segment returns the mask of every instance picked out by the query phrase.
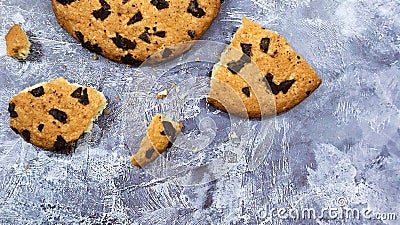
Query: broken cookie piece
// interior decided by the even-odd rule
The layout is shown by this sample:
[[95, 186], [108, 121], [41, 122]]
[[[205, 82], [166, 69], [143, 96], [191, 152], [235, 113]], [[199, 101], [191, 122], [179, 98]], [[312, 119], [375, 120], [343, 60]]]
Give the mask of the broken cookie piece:
[[27, 58], [30, 52], [31, 44], [25, 32], [24, 32], [19, 24], [15, 24], [9, 31], [5, 37], [6, 41], [6, 47], [7, 55], [11, 57], [23, 60]]
[[[286, 39], [275, 32], [264, 28], [260, 25], [243, 17], [243, 26], [239, 28], [229, 46], [225, 51], [221, 58], [221, 62], [214, 67], [212, 75], [211, 88], [208, 100], [209, 103], [220, 109], [236, 115], [243, 116], [243, 110], [238, 109], [237, 105], [244, 105], [249, 117], [259, 118], [272, 112], [267, 109], [274, 106], [273, 104], [265, 103], [265, 99], [270, 99], [272, 93], [276, 108], [276, 112], [281, 113], [292, 108], [301, 102], [311, 94], [321, 84], [321, 80], [311, 66], [305, 61], [301, 55], [297, 54], [287, 42]], [[241, 98], [231, 99], [232, 94], [227, 94], [228, 87], [231, 89]], [[254, 68], [254, 64], [258, 67], [258, 71]], [[229, 105], [230, 110], [226, 109]], [[222, 82], [226, 87], [223, 87]], [[265, 87], [262, 86], [264, 82]]]
[[153, 117], [147, 130], [146, 135], [141, 142], [139, 151], [131, 157], [131, 161], [134, 165], [138, 167], [142, 167], [154, 160], [162, 153], [168, 148], [170, 148], [180, 132], [182, 128], [182, 123], [166, 119], [162, 114], [158, 114]]
[[44, 149], [63, 153], [67, 153], [73, 150], [75, 141], [84, 133], [90, 131], [92, 127], [92, 123], [101, 115], [106, 105], [106, 100], [103, 94], [92, 88], [71, 84], [63, 78], [59, 78], [48, 82], [35, 85], [22, 91], [10, 99], [8, 110], [10, 114], [10, 127], [16, 133], [21, 135], [24, 140]]

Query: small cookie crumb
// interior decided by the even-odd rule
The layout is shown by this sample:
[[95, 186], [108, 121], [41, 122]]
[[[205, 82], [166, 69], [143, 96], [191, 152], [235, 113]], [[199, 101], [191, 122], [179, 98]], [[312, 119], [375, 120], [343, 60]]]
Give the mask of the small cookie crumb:
[[93, 58], [94, 60], [98, 60], [99, 58], [97, 55], [93, 55]]
[[106, 115], [110, 115], [110, 111], [106, 109], [103, 110], [103, 111]]
[[157, 99], [161, 99], [165, 98], [168, 94], [168, 91], [166, 90], [164, 90], [160, 92], [157, 94]]
[[194, 152], [195, 154], [199, 152], [200, 151], [198, 147], [197, 147], [193, 150], [193, 154]]
[[31, 43], [28, 38], [25, 32], [24, 32], [19, 24], [16, 24], [12, 27], [11, 27], [9, 31], [5, 37], [6, 42], [7, 54], [8, 56], [22, 60], [26, 59], [30, 53]]
[[236, 133], [234, 132], [230, 134], [230, 137], [233, 139], [237, 139], [238, 137]]

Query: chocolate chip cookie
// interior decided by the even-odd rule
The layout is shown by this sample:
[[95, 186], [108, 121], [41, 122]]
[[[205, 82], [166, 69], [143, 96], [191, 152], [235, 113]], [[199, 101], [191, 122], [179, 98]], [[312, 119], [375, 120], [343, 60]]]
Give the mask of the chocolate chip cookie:
[[[128, 64], [135, 66], [139, 66], [145, 59], [163, 49], [179, 43], [199, 39], [209, 27], [219, 12], [221, 0], [178, 0], [174, 1], [158, 0], [52, 0], [53, 9], [60, 25], [86, 48], [94, 52], [102, 55], [112, 60]], [[172, 48], [162, 53], [167, 56], [174, 53]]]

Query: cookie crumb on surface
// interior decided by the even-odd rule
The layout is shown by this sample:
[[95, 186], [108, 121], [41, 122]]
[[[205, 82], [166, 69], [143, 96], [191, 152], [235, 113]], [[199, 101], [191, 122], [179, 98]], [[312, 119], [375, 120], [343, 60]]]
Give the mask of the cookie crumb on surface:
[[165, 98], [168, 94], [168, 90], [164, 90], [160, 92], [157, 94], [157, 99], [161, 99]]
[[28, 38], [25, 32], [24, 32], [19, 24], [15, 24], [15, 25], [11, 27], [9, 31], [5, 37], [6, 41], [6, 48], [7, 54], [8, 56], [22, 60], [26, 59], [30, 53], [31, 43]]

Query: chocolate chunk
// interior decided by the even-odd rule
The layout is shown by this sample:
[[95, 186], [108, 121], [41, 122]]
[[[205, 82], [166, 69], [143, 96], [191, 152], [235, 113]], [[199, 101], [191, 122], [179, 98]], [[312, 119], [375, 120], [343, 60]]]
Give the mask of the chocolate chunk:
[[141, 12], [140, 11], [138, 12], [128, 21], [127, 25], [130, 25], [140, 21], [143, 19]]
[[170, 140], [167, 146], [167, 148], [171, 148], [173, 145], [173, 144]]
[[243, 89], [242, 87], [242, 92], [248, 97], [250, 97], [250, 88], [248, 87], [244, 87]]
[[161, 131], [160, 134], [165, 136], [166, 135], [165, 131]]
[[111, 13], [111, 11], [107, 10], [103, 9], [105, 8], [101, 8], [97, 10], [94, 10], [92, 13], [92, 15], [97, 19], [101, 19], [99, 20], [104, 21]]
[[38, 127], [38, 129], [41, 133], [44, 127], [44, 124], [40, 124]]
[[55, 152], [66, 153], [64, 152], [69, 152], [71, 149], [71, 147], [61, 135], [58, 135], [56, 141], [54, 142], [53, 149]]
[[80, 87], [76, 89], [71, 95], [71, 97], [76, 98], [80, 98], [81, 96], [82, 91], [82, 87]]
[[49, 114], [53, 116], [54, 118], [55, 119], [65, 124], [67, 119], [67, 114], [64, 112], [60, 110], [54, 108], [50, 110], [49, 109]]
[[241, 46], [242, 52], [248, 56], [251, 57], [252, 44], [248, 44], [242, 43], [240, 44]]
[[148, 159], [151, 159], [152, 156], [155, 151], [155, 149], [154, 148], [150, 148], [150, 149], [146, 151], [145, 157]]
[[151, 0], [150, 3], [154, 5], [159, 10], [167, 8], [169, 8], [169, 3], [167, 1], [163, 0]]
[[102, 7], [100, 9], [93, 11], [92, 15], [97, 19], [99, 19], [103, 21], [111, 14], [110, 8], [111, 8], [109, 4], [104, 0], [100, 0], [100, 3]]
[[227, 67], [230, 72], [234, 74], [236, 74], [244, 67], [245, 63], [243, 61], [239, 60], [240, 61], [231, 62], [227, 64]]
[[44, 90], [43, 86], [39, 86], [41, 87], [38, 87], [28, 92], [30, 93], [35, 97], [39, 97], [45, 94], [44, 91]]
[[166, 34], [166, 32], [164, 31], [160, 31], [156, 32], [153, 34], [159, 37], [165, 38]]
[[18, 116], [17, 112], [15, 110], [15, 104], [13, 103], [9, 103], [8, 112], [10, 113], [10, 117], [13, 118], [17, 118]]
[[188, 32], [187, 32], [191, 39], [194, 39], [196, 37], [196, 33], [195, 30], [188, 30]]
[[260, 43], [260, 47], [263, 52], [267, 53], [268, 51], [269, 46], [270, 42], [270, 38], [262, 38], [261, 42]]
[[10, 113], [14, 111], [15, 111], [15, 104], [13, 103], [9, 103], [8, 112], [10, 112]]
[[100, 3], [102, 7], [103, 8], [107, 10], [110, 10], [111, 8], [109, 4], [104, 0], [100, 0]]
[[10, 128], [17, 134], [20, 134], [18, 130], [19, 129], [17, 129], [13, 127]]
[[122, 0], [122, 4], [126, 4], [129, 0]]
[[168, 58], [173, 53], [171, 49], [167, 48], [166, 47], [163, 51], [162, 56], [162, 58]]
[[85, 88], [84, 90], [83, 88], [83, 93], [79, 99], [79, 102], [84, 105], [88, 105], [89, 104], [89, 100], [87, 90], [87, 88]]
[[79, 42], [83, 43], [84, 41], [84, 35], [79, 31], [75, 31], [75, 34]]
[[121, 36], [120, 34], [116, 33], [116, 37], [111, 38], [114, 44], [119, 48], [120, 48], [124, 50], [134, 50], [136, 47], [136, 41], [133, 40], [133, 41], [130, 40]]
[[87, 88], [83, 89], [81, 88], [83, 87], [80, 87], [76, 89], [71, 95], [71, 97], [76, 98], [78, 98], [80, 103], [84, 105], [88, 105], [89, 104], [89, 100], [87, 90]]
[[75, 31], [75, 34], [79, 42], [81, 42], [83, 47], [91, 51], [96, 53], [101, 54], [102, 50], [101, 47], [98, 46], [98, 44], [93, 44], [89, 41], [84, 42], [84, 35], [79, 31]]
[[75, 0], [55, 0], [58, 2], [63, 5], [65, 5], [72, 4], [70, 3], [77, 1]]
[[10, 112], [10, 117], [13, 118], [17, 118], [18, 116], [17, 112], [13, 111], [14, 112]]
[[96, 53], [101, 54], [102, 51], [101, 46], [100, 48], [98, 44], [92, 44], [90, 43], [92, 42], [88, 41], [84, 43], [83, 42], [82, 46], [91, 51]]
[[306, 91], [306, 95], [310, 95], [311, 93], [311, 91]]
[[140, 35], [139, 36], [140, 39], [149, 44], [151, 43], [149, 36], [147, 32], [145, 32]]
[[192, 14], [194, 16], [198, 18], [200, 18], [205, 15], [205, 11], [199, 7], [199, 5], [197, 1], [198, 0], [191, 0], [187, 9], [187, 12]]
[[230, 72], [234, 74], [237, 74], [247, 63], [251, 62], [251, 60], [248, 56], [244, 54], [238, 61], [231, 62], [227, 64], [227, 67]]
[[265, 77], [270, 87], [273, 94], [276, 95], [277, 95], [281, 90], [283, 94], [286, 94], [293, 84], [294, 82], [295, 84], [295, 80], [287, 80], [283, 82], [282, 82], [278, 85], [273, 82], [273, 75], [270, 73], [268, 73]]
[[135, 67], [138, 67], [144, 62], [141, 60], [133, 57], [132, 54], [128, 53], [128, 54], [124, 56], [121, 58], [121, 62], [127, 64], [131, 65]]
[[85, 36], [81, 33], [83, 32], [77, 31], [75, 31], [75, 34], [78, 39], [78, 41], [82, 43], [85, 42]]
[[174, 139], [176, 134], [176, 131], [171, 122], [166, 121], [162, 121], [162, 124], [164, 128], [165, 134], [170, 138]]
[[26, 142], [30, 142], [30, 138], [32, 138], [30, 136], [30, 132], [27, 130], [23, 130], [21, 133], [22, 136]]

